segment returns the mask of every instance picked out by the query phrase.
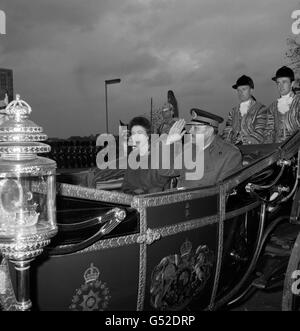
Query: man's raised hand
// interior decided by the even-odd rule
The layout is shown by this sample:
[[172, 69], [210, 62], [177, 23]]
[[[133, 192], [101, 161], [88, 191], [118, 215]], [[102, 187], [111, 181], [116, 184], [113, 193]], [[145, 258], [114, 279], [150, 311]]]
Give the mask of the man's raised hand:
[[180, 119], [174, 123], [169, 132], [167, 139], [166, 144], [169, 145], [177, 141], [180, 141], [185, 133], [186, 133], [186, 130], [184, 130], [185, 124], [186, 123], [184, 119]]

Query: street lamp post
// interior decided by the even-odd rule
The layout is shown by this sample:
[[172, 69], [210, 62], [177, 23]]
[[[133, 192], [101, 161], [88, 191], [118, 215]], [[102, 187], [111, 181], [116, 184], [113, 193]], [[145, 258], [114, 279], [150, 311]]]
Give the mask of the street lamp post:
[[105, 100], [106, 116], [106, 133], [108, 133], [108, 110], [107, 93], [107, 85], [120, 83], [121, 81], [121, 79], [112, 79], [108, 80], [105, 80]]

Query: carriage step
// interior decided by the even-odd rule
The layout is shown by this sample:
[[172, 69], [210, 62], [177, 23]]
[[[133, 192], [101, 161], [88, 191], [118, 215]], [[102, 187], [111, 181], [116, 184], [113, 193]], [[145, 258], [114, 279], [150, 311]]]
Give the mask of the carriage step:
[[271, 256], [289, 256], [291, 253], [291, 248], [293, 247], [287, 246], [283, 246], [267, 245], [265, 251], [265, 252]]
[[284, 256], [290, 255], [292, 249], [295, 241], [299, 232], [299, 227], [294, 225], [288, 224], [284, 224], [280, 226], [276, 229], [276, 230], [272, 235], [265, 249], [265, 253], [273, 255]]
[[269, 290], [275, 287], [281, 286], [283, 281], [284, 275], [288, 262], [289, 256], [283, 256], [264, 254], [263, 258], [258, 268], [256, 273], [257, 277], [251, 284], [258, 289], [265, 290]]

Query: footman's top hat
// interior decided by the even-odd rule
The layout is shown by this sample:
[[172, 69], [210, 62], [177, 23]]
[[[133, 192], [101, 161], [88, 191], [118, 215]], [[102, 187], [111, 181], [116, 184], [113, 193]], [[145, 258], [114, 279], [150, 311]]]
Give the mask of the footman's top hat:
[[254, 85], [253, 80], [248, 76], [244, 75], [239, 78], [238, 79], [235, 85], [232, 86], [233, 89], [237, 89], [240, 86], [246, 86], [246, 85], [250, 86], [250, 88], [254, 89]]
[[291, 79], [291, 81], [294, 81], [295, 78], [293, 70], [288, 67], [284, 66], [280, 68], [279, 68], [276, 73], [276, 76], [271, 79], [274, 81], [276, 81], [278, 78], [287, 77]]
[[195, 125], [199, 124], [199, 125], [203, 124], [212, 126], [213, 127], [218, 128], [219, 124], [223, 122], [224, 120], [223, 118], [219, 116], [200, 109], [194, 108], [193, 107], [190, 111], [192, 117], [192, 121], [186, 124], [191, 125]]

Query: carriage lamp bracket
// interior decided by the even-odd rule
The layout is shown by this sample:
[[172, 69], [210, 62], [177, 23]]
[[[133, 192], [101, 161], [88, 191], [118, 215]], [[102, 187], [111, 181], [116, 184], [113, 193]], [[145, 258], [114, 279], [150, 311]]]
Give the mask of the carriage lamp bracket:
[[234, 196], [238, 194], [237, 188], [236, 190], [234, 187], [234, 190], [233, 188], [229, 194], [229, 196]]
[[249, 193], [255, 193], [255, 191], [259, 191], [268, 190], [275, 186], [280, 179], [284, 172], [286, 166], [288, 166], [292, 164], [292, 161], [290, 160], [279, 160], [277, 163], [277, 165], [281, 167], [279, 173], [272, 183], [267, 185], [260, 185], [252, 183], [248, 183], [245, 187], [246, 192]]
[[245, 187], [245, 189], [247, 193], [251, 193], [254, 192], [255, 188], [254, 189], [254, 184], [252, 183], [248, 183]]
[[275, 190], [280, 194], [283, 193], [288, 193], [290, 192], [290, 188], [288, 186], [278, 185]]
[[281, 159], [277, 161], [277, 165], [283, 167], [287, 166], [291, 166], [292, 162], [292, 160], [289, 160]]
[[248, 183], [245, 187], [246, 192], [249, 193], [254, 196], [259, 200], [263, 202], [264, 203], [268, 203], [268, 199], [265, 197], [263, 197], [256, 192], [257, 187], [258, 186], [252, 183]]
[[87, 248], [99, 241], [103, 236], [107, 235], [117, 227], [126, 218], [127, 214], [126, 210], [116, 207], [118, 208], [114, 208], [103, 215], [102, 221], [104, 224], [97, 232], [87, 239], [78, 243], [67, 245], [56, 246], [47, 253], [52, 256], [62, 256], [68, 254], [73, 254], [77, 252], [82, 251]]
[[126, 211], [123, 209], [117, 208], [115, 208], [106, 214], [108, 215], [112, 214], [114, 215], [113, 218], [102, 226], [99, 232], [103, 234], [103, 235], [107, 235], [109, 233], [119, 225], [126, 217]]
[[[277, 198], [272, 201], [271, 202], [271, 206], [270, 204], [269, 208], [273, 209], [274, 204], [279, 205], [287, 201], [292, 197], [293, 197], [297, 189], [300, 177], [300, 149], [299, 147], [297, 161], [296, 163], [296, 158], [294, 157], [290, 160], [279, 160], [283, 162], [279, 164], [283, 167], [294, 164], [293, 168], [296, 173], [296, 180], [292, 189], [291, 188], [287, 186], [279, 185], [275, 188], [275, 192], [277, 191], [279, 194]], [[283, 197], [282, 198], [283, 193], [287, 193], [287, 195]], [[290, 223], [293, 223], [292, 219]]]
[[[273, 212], [276, 208], [277, 207], [284, 202], [285, 202], [293, 195], [294, 191], [293, 189], [291, 193], [291, 191], [289, 187], [287, 186], [279, 185], [274, 188], [273, 194], [277, 192], [277, 196], [273, 197], [275, 198], [271, 200], [272, 195], [270, 193], [269, 205], [268, 203], [267, 211], [269, 212]], [[284, 193], [289, 194], [287, 195], [283, 195]]]

